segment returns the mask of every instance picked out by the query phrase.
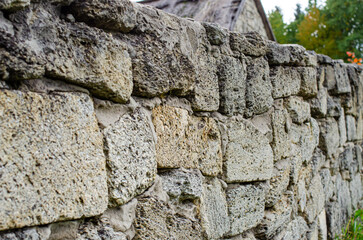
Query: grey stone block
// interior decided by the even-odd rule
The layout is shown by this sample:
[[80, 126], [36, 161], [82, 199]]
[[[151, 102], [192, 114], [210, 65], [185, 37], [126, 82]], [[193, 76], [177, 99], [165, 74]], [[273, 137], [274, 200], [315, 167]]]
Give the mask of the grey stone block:
[[89, 96], [79, 93], [59, 93], [50, 95], [27, 92], [0, 90], [0, 129], [0, 162], [3, 167], [0, 171], [1, 178], [0, 183], [0, 230], [51, 223], [51, 222], [99, 215], [106, 209], [108, 201], [105, 161], [102, 138], [94, 114], [93, 104]]
[[297, 95], [299, 92], [301, 84], [301, 77], [298, 71], [293, 67], [273, 66], [270, 70], [270, 78], [273, 86], [272, 95], [274, 99], [283, 97], [287, 97], [293, 95]]

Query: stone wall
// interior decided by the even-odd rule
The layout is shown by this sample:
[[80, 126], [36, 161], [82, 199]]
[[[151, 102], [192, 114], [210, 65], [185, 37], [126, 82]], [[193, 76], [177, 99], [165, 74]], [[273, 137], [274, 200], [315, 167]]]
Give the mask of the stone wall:
[[141, 6], [125, 0], [55, 0], [49, 1], [7, 0], [0, 3], [0, 239], [53, 239], [294, 239], [331, 239], [338, 233], [354, 210], [362, 207], [363, 69], [310, 52], [297, 45], [281, 45], [265, 40], [255, 33], [241, 34], [228, 31], [217, 26], [180, 18], [146, 6]]

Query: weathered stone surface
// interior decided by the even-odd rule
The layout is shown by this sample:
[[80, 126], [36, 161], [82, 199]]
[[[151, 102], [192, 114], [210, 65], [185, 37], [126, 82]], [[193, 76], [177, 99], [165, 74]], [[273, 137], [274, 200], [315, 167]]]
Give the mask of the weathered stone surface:
[[357, 139], [356, 135], [357, 133], [356, 125], [356, 121], [354, 117], [355, 116], [350, 115], [346, 115], [347, 134], [347, 140], [349, 141], [353, 141]]
[[351, 216], [353, 212], [352, 209], [352, 204], [350, 192], [349, 185], [348, 181], [343, 180], [340, 174], [337, 174], [335, 185], [335, 186], [337, 201], [339, 203], [344, 221], [347, 221], [349, 216]]
[[337, 122], [332, 118], [327, 118], [319, 121], [320, 133], [320, 138], [319, 147], [326, 152], [329, 157], [336, 152], [337, 149], [339, 145], [339, 131]]
[[345, 119], [346, 119], [344, 112], [344, 109], [341, 109], [340, 114], [338, 121], [338, 125], [340, 138], [340, 146], [342, 146], [346, 143], [347, 139], [347, 134], [346, 123]]
[[305, 48], [299, 45], [293, 44], [278, 44], [274, 42], [269, 42], [268, 45], [267, 56], [270, 64], [275, 65], [283, 65], [306, 66], [317, 66], [317, 56], [308, 52], [307, 52]]
[[323, 152], [320, 148], [316, 148], [313, 154], [312, 160], [311, 161], [311, 165], [312, 175], [314, 176], [319, 173], [320, 170], [324, 164], [326, 160], [326, 157]]
[[226, 42], [228, 32], [224, 29], [221, 29], [219, 25], [214, 23], [202, 22], [203, 27], [206, 29], [207, 36], [209, 41], [212, 45], [221, 45]]
[[153, 109], [153, 121], [158, 139], [156, 146], [156, 157], [159, 168], [177, 168], [181, 167], [188, 168], [198, 168], [206, 175], [218, 175], [222, 170], [222, 155], [220, 143], [221, 139], [219, 130], [215, 120], [210, 118], [189, 116], [187, 110], [166, 106], [160, 106]]
[[226, 132], [228, 140], [224, 157], [224, 174], [226, 182], [247, 182], [259, 180], [266, 180], [271, 178], [273, 167], [273, 153], [268, 140], [254, 125], [244, 120], [236, 120], [229, 120], [226, 124], [227, 131]]
[[174, 215], [172, 210], [168, 204], [164, 202], [151, 197], [152, 198], [142, 198], [138, 199], [138, 203], [136, 209], [136, 217], [134, 223], [136, 232], [135, 239], [139, 240], [150, 239], [197, 239], [195, 240], [202, 239], [202, 230], [198, 222], [194, 222], [190, 220]]
[[299, 73], [295, 68], [291, 67], [274, 66], [270, 70], [270, 78], [273, 86], [272, 93], [273, 98], [277, 98], [286, 97], [293, 95], [297, 95], [299, 92], [301, 84], [301, 77]]
[[327, 116], [330, 117], [339, 117], [341, 112], [342, 108], [340, 104], [340, 99], [335, 97], [332, 97], [328, 96], [327, 101]]
[[[59, 19], [57, 10], [49, 5], [46, 6], [32, 6], [30, 11], [23, 11], [17, 12], [14, 16], [15, 21], [13, 22], [16, 37], [1, 34], [2, 41], [8, 46], [3, 50], [6, 61], [0, 65], [6, 67], [10, 79], [29, 78], [45, 75], [52, 78], [60, 79], [83, 86], [88, 89], [95, 95], [103, 98], [107, 98], [117, 102], [126, 102], [129, 98], [131, 94], [133, 86], [132, 79], [131, 60], [124, 44], [116, 40], [109, 35], [99, 29], [87, 27], [83, 24], [67, 22]], [[33, 17], [30, 23], [30, 15]], [[25, 20], [26, 24], [21, 25]], [[11, 49], [18, 49], [14, 51]]]
[[257, 33], [255, 32], [244, 33], [232, 32], [230, 34], [230, 46], [237, 56], [240, 56], [241, 54], [258, 57], [263, 56], [266, 54], [267, 48], [265, 40]]
[[325, 196], [325, 203], [328, 203], [330, 199], [333, 195], [334, 191], [334, 187], [329, 169], [323, 169], [320, 171], [321, 183], [322, 183]]
[[[22, 240], [26, 239], [33, 240], [47, 240], [49, 239], [50, 231], [49, 227], [31, 227], [29, 228], [25, 228], [9, 231], [4, 231], [0, 232], [0, 240]], [[57, 240], [59, 239], [54, 239]]]
[[241, 233], [255, 226], [260, 223], [264, 215], [265, 199], [265, 192], [264, 187], [260, 184], [249, 184], [247, 185], [230, 185], [226, 191], [228, 208], [231, 227], [228, 234], [233, 236]]
[[331, 64], [332, 62], [332, 60], [329, 56], [321, 54], [317, 54], [317, 59], [319, 64]]
[[357, 172], [359, 168], [358, 163], [355, 158], [353, 158], [354, 145], [351, 143], [350, 143], [346, 145], [343, 152], [339, 154], [338, 163], [339, 161], [340, 170], [343, 171], [348, 171], [351, 176], [354, 176], [356, 172]]
[[1, 10], [12, 11], [18, 10], [30, 5], [30, 0], [2, 0], [0, 3], [0, 8]]
[[352, 203], [352, 208], [355, 210], [362, 208], [361, 202], [363, 197], [363, 187], [361, 177], [359, 173], [353, 176], [352, 175], [352, 180], [350, 183], [350, 191]]
[[288, 132], [291, 125], [291, 119], [286, 109], [275, 109], [273, 113], [272, 114], [272, 119], [271, 124], [272, 122], [273, 138], [272, 147], [274, 154], [274, 160], [275, 162], [280, 160], [281, 159], [286, 158], [291, 156], [292, 151], [290, 135]]
[[119, 232], [125, 232], [132, 228], [132, 225], [135, 219], [135, 212], [137, 204], [137, 201], [138, 200], [134, 199], [129, 202], [121, 206], [115, 208], [111, 208], [107, 209], [105, 213], [102, 216], [102, 218], [106, 218], [108, 221], [113, 230]]
[[227, 115], [239, 114], [243, 114], [245, 110], [245, 104], [246, 82], [247, 72], [245, 60], [241, 61], [238, 59], [228, 56], [221, 56], [218, 62], [218, 72], [217, 72], [219, 84], [220, 100], [220, 112], [221, 112]]
[[225, 233], [229, 231], [230, 227], [230, 220], [228, 216], [228, 211], [226, 197], [220, 181], [216, 177], [211, 179], [205, 179], [203, 186], [203, 193], [201, 199], [200, 208], [201, 222], [203, 229], [208, 237], [208, 239], [218, 239], [222, 237]]
[[310, 98], [316, 96], [318, 92], [317, 81], [317, 73], [316, 68], [308, 67], [301, 67], [303, 68], [298, 68], [298, 70], [301, 76], [301, 86], [299, 94], [305, 98]]
[[298, 97], [290, 97], [283, 101], [289, 113], [291, 118], [294, 123], [301, 124], [310, 119], [310, 105], [302, 99]]
[[336, 235], [340, 233], [342, 228], [344, 227], [344, 218], [345, 218], [342, 213], [341, 209], [338, 203], [336, 202], [329, 202], [326, 208], [327, 232], [328, 239], [334, 239]]
[[322, 184], [321, 181], [320, 175], [316, 175], [311, 181], [307, 194], [307, 200], [305, 214], [306, 212], [306, 219], [308, 223], [312, 223], [322, 210], [323, 210], [325, 201], [324, 189]]
[[324, 208], [319, 215], [318, 218], [318, 239], [321, 240], [327, 240], [327, 229], [326, 216], [326, 212]]
[[110, 204], [113, 206], [122, 205], [144, 191], [152, 185], [156, 174], [156, 163], [155, 144], [149, 120], [145, 112], [141, 108], [132, 113], [128, 113], [124, 115], [117, 121], [103, 130], [105, 141], [108, 175], [108, 180]]
[[274, 207], [269, 209], [265, 211], [264, 217], [262, 221], [256, 228], [256, 236], [260, 237], [260, 239], [271, 239], [279, 233], [288, 224], [291, 219], [292, 207], [286, 195], [284, 195], [274, 206]]
[[78, 93], [60, 93], [49, 95], [27, 92], [0, 90], [0, 97], [0, 152], [2, 169], [0, 171], [1, 178], [0, 191], [0, 229], [18, 228], [26, 226], [45, 224], [56, 221], [86, 217], [101, 214], [106, 208], [108, 199], [102, 138], [94, 115], [92, 102], [87, 95]]
[[336, 83], [336, 88], [334, 91], [334, 93], [339, 94], [351, 93], [351, 88], [347, 71], [345, 64], [339, 63], [335, 63], [334, 66], [335, 75]]
[[166, 191], [172, 201], [174, 199], [180, 202], [187, 200], [193, 200], [198, 199], [202, 196], [203, 188], [203, 181], [204, 177], [202, 175], [199, 170], [174, 169], [176, 170], [165, 171], [167, 172], [161, 172], [160, 175], [163, 180], [163, 189]]
[[190, 96], [195, 111], [216, 111], [219, 107], [219, 94], [217, 72], [215, 59], [209, 51], [210, 47], [205, 29], [200, 23], [177, 17], [147, 6], [139, 6], [137, 14], [137, 25], [133, 32], [129, 34], [121, 34], [117, 36], [129, 44], [129, 48], [132, 53], [134, 89], [134, 94], [141, 96], [152, 97], [171, 93], [178, 96]]
[[85, 22], [91, 26], [97, 27], [102, 29], [125, 32], [128, 32], [134, 28], [136, 23], [136, 9], [132, 2], [125, 0], [114, 0], [110, 1], [102, 0], [93, 1], [93, 0], [80, 1], [78, 0], [73, 3], [69, 8], [70, 11], [78, 21], [82, 21]]
[[299, 216], [296, 218], [288, 224], [287, 228], [274, 239], [279, 240], [287, 240], [304, 239], [307, 237], [306, 236], [308, 229], [309, 229], [307, 224], [302, 217]]
[[272, 91], [272, 85], [269, 76], [269, 66], [266, 60], [261, 57], [248, 61], [247, 71], [247, 75], [246, 106], [246, 111], [245, 116], [249, 117], [253, 115], [261, 114], [268, 111], [273, 104]]
[[290, 174], [290, 164], [286, 159], [285, 161], [281, 161], [276, 163], [273, 171], [272, 177], [270, 180], [270, 188], [266, 195], [265, 202], [265, 206], [267, 207], [271, 207], [276, 204], [275, 203], [281, 199], [281, 197], [282, 193], [286, 190], [289, 184]]
[[321, 88], [318, 92], [317, 97], [310, 100], [310, 105], [311, 113], [313, 117], [320, 118], [324, 117], [327, 113], [327, 103], [328, 93], [326, 88]]
[[334, 92], [336, 87], [336, 81], [334, 67], [330, 65], [329, 65], [322, 67], [324, 68], [325, 76], [324, 86], [327, 88], [329, 92]]

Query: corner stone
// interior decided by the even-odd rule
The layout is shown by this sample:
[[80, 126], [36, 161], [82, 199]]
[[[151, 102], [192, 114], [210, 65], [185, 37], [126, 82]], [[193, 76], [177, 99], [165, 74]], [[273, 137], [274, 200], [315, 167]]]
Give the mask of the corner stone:
[[43, 224], [47, 224], [51, 222], [88, 217], [101, 214], [107, 208], [108, 198], [105, 164], [102, 137], [98, 128], [91, 99], [86, 94], [70, 93], [58, 93], [54, 95], [49, 95], [27, 92], [1, 90], [0, 95], [0, 165], [4, 166], [0, 172], [0, 230]]

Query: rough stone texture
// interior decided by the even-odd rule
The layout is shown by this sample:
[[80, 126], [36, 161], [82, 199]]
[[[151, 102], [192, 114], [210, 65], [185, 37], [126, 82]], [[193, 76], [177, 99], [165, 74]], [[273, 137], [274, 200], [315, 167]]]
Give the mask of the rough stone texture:
[[189, 116], [187, 110], [166, 106], [161, 106], [153, 109], [153, 121], [158, 139], [156, 146], [156, 157], [159, 168], [176, 168], [180, 167], [189, 168], [199, 168], [203, 174], [215, 176], [219, 174], [222, 170], [222, 155], [220, 143], [220, 133], [217, 124], [213, 119], [204, 117], [197, 117]]
[[155, 178], [157, 165], [156, 163], [155, 144], [149, 120], [145, 112], [141, 108], [132, 113], [128, 113], [124, 115], [117, 121], [103, 130], [105, 141], [106, 156], [107, 160], [108, 180], [110, 204], [113, 206], [124, 204], [151, 186]]
[[[31, 6], [30, 11], [20, 11], [14, 14], [13, 19], [14, 29], [18, 29], [13, 35], [4, 33], [1, 34], [1, 40], [7, 47], [1, 51], [2, 60], [0, 66], [6, 69], [8, 79], [17, 79], [36, 78], [45, 75], [52, 78], [61, 79], [87, 88], [95, 95], [101, 97], [110, 99], [117, 102], [126, 102], [129, 98], [133, 89], [131, 66], [131, 60], [124, 44], [116, 40], [104, 32], [95, 28], [90, 28], [83, 24], [77, 23], [66, 22], [58, 18], [55, 8], [48, 5], [46, 7], [40, 6]], [[21, 25], [25, 20], [26, 24]]]
[[349, 141], [353, 141], [357, 139], [357, 135], [356, 137], [357, 132], [356, 125], [356, 121], [354, 117], [350, 115], [348, 115], [346, 116], [347, 132], [347, 140]]
[[334, 191], [334, 186], [331, 178], [331, 174], [329, 170], [330, 169], [322, 169], [320, 172], [321, 181], [322, 183], [325, 196], [325, 203], [328, 203], [330, 199], [333, 195]]
[[272, 147], [274, 154], [274, 160], [275, 162], [280, 160], [291, 156], [292, 150], [291, 144], [290, 135], [288, 131], [291, 125], [291, 119], [286, 109], [275, 109], [273, 113], [272, 114], [272, 120], [273, 138]]
[[164, 202], [151, 197], [152, 198], [142, 198], [138, 199], [138, 203], [136, 209], [136, 217], [134, 222], [136, 234], [134, 239], [138, 240], [151, 239], [174, 239], [172, 240], [181, 239], [202, 239], [202, 230], [198, 222], [194, 222], [190, 220], [174, 215], [172, 210], [168, 204]]
[[326, 118], [326, 119], [319, 121], [320, 133], [320, 138], [319, 147], [327, 153], [328, 157], [335, 153], [339, 145], [339, 131], [337, 122], [332, 118]]
[[279, 240], [281, 239], [286, 240], [305, 239], [306, 237], [307, 232], [309, 228], [307, 224], [302, 217], [299, 216], [288, 224], [287, 229], [286, 227], [285, 231], [278, 235], [278, 236], [274, 239]]
[[363, 187], [361, 178], [360, 174], [355, 174], [357, 175], [352, 176], [352, 180], [350, 183], [349, 188], [350, 186], [350, 191], [352, 203], [352, 207], [354, 210], [359, 209], [363, 207], [361, 203], [363, 196]]
[[274, 66], [275, 67], [271, 67], [270, 74], [270, 78], [273, 86], [272, 93], [273, 98], [277, 98], [286, 97], [298, 94], [300, 89], [301, 83], [301, 77], [299, 73], [296, 69], [292, 67]]
[[317, 56], [307, 52], [305, 48], [299, 45], [293, 44], [278, 44], [275, 42], [268, 41], [268, 47], [267, 54], [268, 60], [271, 65], [282, 65], [305, 66], [317, 66]]
[[317, 72], [316, 68], [308, 67], [304, 68], [298, 68], [298, 70], [301, 76], [301, 82], [300, 95], [304, 97], [305, 98], [309, 98], [314, 97], [316, 96], [318, 92], [317, 81]]
[[257, 235], [260, 239], [271, 239], [279, 233], [288, 224], [291, 219], [292, 207], [288, 198], [285, 194], [279, 200], [272, 208], [265, 210], [264, 217], [261, 223], [256, 227], [256, 231]]
[[245, 33], [244, 34], [235, 32], [230, 32], [230, 46], [237, 56], [241, 56], [241, 54], [257, 57], [265, 55], [267, 50], [266, 42], [263, 40], [259, 34], [255, 32]]
[[267, 180], [271, 178], [273, 169], [273, 153], [268, 140], [254, 125], [244, 120], [231, 120], [226, 123], [226, 132], [228, 140], [224, 157], [224, 174], [226, 182], [247, 182], [259, 180]]
[[269, 76], [269, 67], [267, 61], [263, 58], [256, 58], [248, 61], [247, 72], [247, 80], [246, 103], [246, 111], [245, 115], [249, 117], [253, 115], [261, 114], [262, 113], [267, 112], [273, 103], [272, 92], [272, 85]]
[[335, 77], [336, 83], [336, 87], [334, 91], [334, 93], [339, 94], [351, 93], [351, 88], [348, 75], [347, 73], [347, 69], [345, 65], [346, 64], [336, 63], [334, 65]]
[[327, 240], [327, 229], [326, 216], [326, 212], [324, 208], [323, 211], [319, 214], [318, 219], [318, 239], [321, 240]]
[[1, 10], [12, 11], [18, 10], [30, 5], [30, 0], [2, 0], [0, 3], [0, 8]]
[[102, 29], [125, 32], [128, 32], [134, 28], [136, 23], [136, 10], [131, 1], [123, 0], [111, 0], [113, 1], [97, 0], [98, 1], [90, 0], [82, 1], [78, 0], [71, 5], [69, 9], [70, 11], [78, 21], [82, 21], [92, 26], [97, 27]]
[[308, 223], [312, 223], [322, 210], [323, 210], [325, 201], [324, 189], [322, 184], [321, 181], [320, 175], [316, 175], [311, 181], [307, 194], [307, 198], [306, 209], [305, 214], [306, 212], [306, 219]]
[[264, 186], [260, 184], [250, 184], [246, 185], [230, 185], [226, 191], [228, 208], [231, 227], [228, 234], [233, 236], [241, 233], [255, 226], [260, 223], [264, 215], [265, 199], [264, 201], [265, 193]]
[[346, 118], [344, 113], [344, 109], [341, 109], [340, 114], [338, 121], [338, 125], [340, 138], [340, 146], [343, 146], [347, 140], [347, 131], [345, 118]]
[[76, 237], [70, 235], [68, 239], [64, 235], [64, 231], [68, 232], [72, 229], [60, 229], [56, 232], [60, 234], [53, 239], [51, 234], [50, 240], [73, 239], [82, 240], [97, 239], [105, 239], [126, 240], [131, 238], [122, 232], [118, 232], [113, 229], [109, 221], [110, 220], [106, 218], [99, 217], [87, 219], [80, 225]]
[[93, 110], [93, 103], [87, 95], [75, 93], [60, 93], [49, 95], [27, 92], [0, 90], [0, 154], [2, 167], [0, 171], [1, 178], [0, 201], [0, 230], [48, 223], [56, 221], [79, 218], [84, 216], [88, 217], [100, 214], [107, 208], [107, 190], [105, 164], [105, 160], [102, 149], [103, 145]]
[[194, 170], [176, 169], [171, 171], [161, 172], [160, 175], [163, 180], [163, 188], [167, 193], [171, 199], [175, 199], [180, 202], [187, 200], [193, 200], [198, 199], [202, 196], [203, 188], [203, 177], [199, 170]]
[[286, 161], [282, 161], [275, 163], [275, 167], [273, 172], [272, 177], [270, 180], [270, 188], [267, 194], [266, 195], [265, 203], [266, 207], [271, 207], [276, 204], [275, 203], [281, 199], [281, 197], [282, 193], [286, 190], [289, 184], [290, 176], [290, 164], [289, 162], [285, 160]]
[[358, 163], [359, 165], [358, 161], [354, 161], [357, 159], [353, 158], [354, 145], [350, 143], [345, 146], [344, 151], [339, 154], [338, 161], [339, 166], [341, 171], [348, 171], [350, 175], [350, 176], [354, 176], [356, 172], [357, 172], [359, 168]]
[[202, 22], [202, 24], [206, 31], [209, 42], [213, 45], [221, 45], [226, 42], [227, 34], [229, 33], [226, 33], [225, 29], [221, 29], [219, 25], [214, 23], [204, 22]]
[[325, 116], [327, 113], [327, 103], [328, 93], [326, 88], [321, 88], [318, 92], [317, 97], [310, 100], [310, 105], [311, 113], [313, 117], [321, 118]]
[[306, 102], [304, 102], [301, 98], [297, 97], [288, 97], [284, 102], [285, 106], [289, 113], [293, 122], [299, 124], [301, 124], [309, 119], [310, 119], [310, 105]]
[[246, 64], [245, 60], [241, 61], [235, 58], [227, 56], [221, 56], [221, 58], [218, 62], [218, 71], [217, 73], [219, 82], [220, 100], [220, 112], [221, 112], [227, 115], [239, 114], [243, 114], [245, 110], [245, 103], [246, 81], [247, 74], [246, 69]]
[[203, 229], [206, 233], [208, 239], [217, 239], [221, 238], [224, 234], [228, 232], [230, 228], [230, 220], [228, 216], [228, 211], [226, 197], [220, 181], [216, 177], [211, 179], [205, 179], [203, 186], [203, 193], [201, 199], [200, 208], [201, 222]]

